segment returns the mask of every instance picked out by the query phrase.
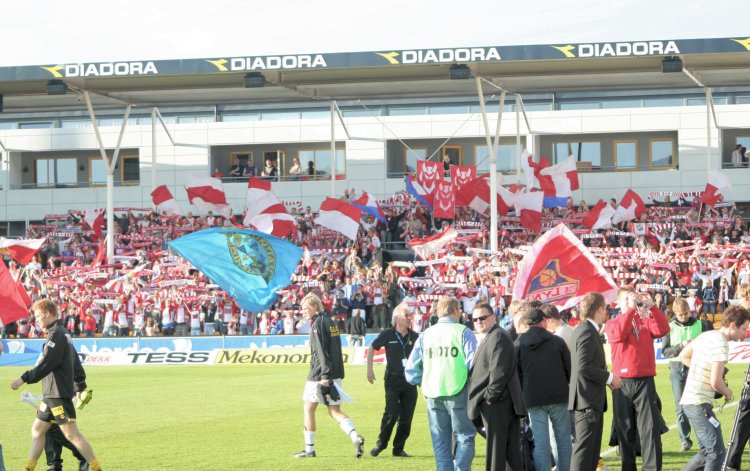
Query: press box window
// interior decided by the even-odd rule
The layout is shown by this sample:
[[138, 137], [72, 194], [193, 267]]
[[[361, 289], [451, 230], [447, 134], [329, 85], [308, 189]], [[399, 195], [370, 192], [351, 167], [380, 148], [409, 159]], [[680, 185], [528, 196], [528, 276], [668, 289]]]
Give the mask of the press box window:
[[428, 148], [426, 147], [412, 147], [410, 148], [404, 148], [403, 151], [404, 160], [403, 165], [403, 169], [404, 173], [409, 174], [414, 174], [417, 169], [417, 160], [426, 160], [427, 156]]
[[638, 164], [638, 150], [637, 148], [638, 140], [630, 140], [628, 141], [614, 141], [614, 151], [615, 169], [622, 170], [633, 170], [637, 168]]
[[[500, 144], [497, 149], [496, 161], [497, 171], [506, 172], [515, 171], [516, 167], [516, 146], [508, 144], [504, 145]], [[484, 173], [489, 173], [489, 165], [490, 163], [488, 147], [479, 145], [475, 147], [475, 154], [476, 170], [478, 175]]]
[[649, 139], [649, 149], [650, 167], [674, 167], [675, 163], [674, 154], [674, 141], [671, 139]]
[[120, 165], [121, 172], [120, 173], [121, 182], [124, 184], [138, 184], [140, 181], [139, 157], [122, 157]]
[[36, 159], [34, 162], [34, 183], [39, 186], [54, 185], [70, 185], [77, 184], [77, 159]]
[[[302, 172], [303, 176], [312, 177], [315, 179], [321, 179], [330, 178], [333, 166], [331, 150], [303, 150], [298, 153], [302, 167]], [[343, 177], [345, 174], [345, 150], [336, 150], [336, 173], [337, 177]]]
[[554, 163], [558, 163], [564, 161], [568, 156], [572, 155], [577, 162], [590, 162], [591, 166], [597, 168], [601, 168], [601, 142], [590, 141], [588, 142], [557, 142], [553, 144], [554, 159]]

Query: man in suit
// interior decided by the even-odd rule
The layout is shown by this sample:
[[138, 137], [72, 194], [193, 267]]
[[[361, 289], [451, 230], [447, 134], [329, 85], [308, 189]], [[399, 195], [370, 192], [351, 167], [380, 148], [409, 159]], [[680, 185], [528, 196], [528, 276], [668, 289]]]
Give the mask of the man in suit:
[[605, 356], [599, 332], [599, 328], [606, 318], [606, 305], [604, 297], [600, 293], [590, 292], [583, 297], [580, 303], [580, 315], [582, 320], [574, 330], [572, 341], [573, 347], [571, 354], [571, 377], [569, 389], [569, 409], [574, 412], [575, 435], [576, 439], [571, 462], [571, 471], [596, 471], [601, 446], [603, 427], [603, 414], [606, 409], [606, 386], [616, 389], [621, 386], [620, 378], [607, 371]]
[[513, 470], [523, 470], [519, 446], [520, 440], [520, 417], [527, 416], [518, 375], [516, 354], [511, 336], [497, 325], [492, 307], [486, 303], [480, 303], [475, 306], [472, 317], [477, 329], [484, 337], [477, 350], [470, 372], [469, 395], [469, 417], [476, 422], [480, 417], [486, 430], [486, 470], [506, 470], [506, 464]]

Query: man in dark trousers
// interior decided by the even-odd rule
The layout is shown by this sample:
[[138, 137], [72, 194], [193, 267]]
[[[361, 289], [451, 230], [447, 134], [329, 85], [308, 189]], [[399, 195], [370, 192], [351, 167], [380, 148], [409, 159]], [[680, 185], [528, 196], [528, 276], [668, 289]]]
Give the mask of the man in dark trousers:
[[404, 368], [407, 360], [419, 335], [408, 328], [410, 323], [407, 304], [400, 304], [393, 310], [392, 319], [393, 329], [384, 330], [372, 343], [368, 349], [367, 360], [367, 378], [371, 385], [376, 380], [373, 368], [373, 361], [374, 351], [385, 347], [387, 364], [385, 372], [385, 410], [381, 423], [380, 433], [375, 446], [369, 453], [373, 456], [378, 456], [388, 445], [393, 428], [398, 423], [396, 434], [393, 441], [392, 455], [400, 457], [411, 457], [404, 450], [404, 444], [410, 434], [411, 424], [417, 400], [417, 387], [407, 382], [405, 377]]
[[513, 343], [508, 333], [496, 325], [494, 311], [488, 303], [481, 303], [476, 305], [473, 311], [472, 318], [477, 329], [484, 337], [477, 349], [470, 372], [469, 395], [469, 417], [476, 422], [480, 417], [486, 430], [486, 471], [505, 470], [507, 464], [511, 470], [523, 470], [519, 445], [520, 441], [520, 417], [527, 416], [518, 376], [516, 355]]
[[603, 429], [603, 414], [607, 407], [606, 394], [606, 386], [616, 389], [622, 385], [619, 377], [607, 371], [605, 355], [598, 327], [605, 321], [607, 311], [604, 297], [600, 293], [590, 292], [583, 297], [580, 303], [580, 311], [581, 321], [574, 330], [572, 341], [574, 347], [571, 353], [571, 373], [568, 408], [574, 412], [575, 440], [570, 467], [571, 471], [596, 471], [601, 446]]
[[660, 411], [654, 379], [656, 372], [653, 340], [661, 338], [669, 332], [670, 328], [668, 320], [664, 314], [654, 303], [648, 295], [638, 295], [632, 286], [625, 285], [619, 289], [617, 299], [621, 314], [606, 322], [606, 329], [612, 352], [612, 371], [622, 378], [622, 389], [613, 392], [613, 422], [620, 450], [623, 471], [636, 471], [636, 458], [635, 439], [637, 431], [640, 442], [643, 461], [641, 469], [645, 471], [660, 471], [662, 466], [662, 450], [661, 435], [666, 427]]
[[[746, 398], [740, 398], [738, 408], [740, 409], [736, 424], [736, 436], [730, 437], [730, 442], [728, 446], [726, 463], [728, 471], [737, 470], [741, 470], [741, 459], [746, 445], [750, 437], [750, 401]], [[750, 285], [745, 284], [740, 287], [738, 294], [744, 308], [750, 310]], [[750, 377], [746, 377], [744, 382], [750, 382]]]

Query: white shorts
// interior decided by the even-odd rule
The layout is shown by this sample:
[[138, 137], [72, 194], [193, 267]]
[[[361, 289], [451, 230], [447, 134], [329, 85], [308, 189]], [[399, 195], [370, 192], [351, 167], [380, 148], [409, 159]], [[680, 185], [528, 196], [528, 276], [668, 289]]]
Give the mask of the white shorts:
[[[317, 381], [306, 381], [302, 398], [304, 402], [320, 403], [324, 403], [324, 400], [320, 393], [318, 388], [319, 384]], [[336, 388], [340, 396], [340, 400], [331, 402], [327, 405], [338, 405], [345, 403], [353, 402], [353, 398], [346, 393], [343, 389], [341, 379], [334, 379], [333, 384]]]

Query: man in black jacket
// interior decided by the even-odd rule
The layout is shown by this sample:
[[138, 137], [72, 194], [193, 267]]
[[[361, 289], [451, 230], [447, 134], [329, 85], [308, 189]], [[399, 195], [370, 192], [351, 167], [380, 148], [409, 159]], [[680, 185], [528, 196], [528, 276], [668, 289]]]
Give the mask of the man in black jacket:
[[520, 440], [520, 418], [526, 415], [517, 369], [517, 361], [513, 343], [508, 333], [496, 325], [493, 307], [486, 303], [480, 303], [475, 306], [472, 317], [478, 331], [485, 335], [475, 353], [470, 373], [468, 408], [469, 418], [476, 423], [480, 417], [486, 430], [486, 471], [506, 469], [506, 461], [511, 470], [523, 470], [519, 446]]
[[571, 374], [568, 409], [574, 412], [575, 435], [576, 439], [571, 460], [571, 471], [594, 471], [597, 467], [601, 446], [603, 430], [603, 414], [607, 407], [606, 394], [606, 386], [615, 389], [620, 387], [622, 383], [619, 377], [607, 371], [607, 367], [599, 329], [601, 325], [606, 319], [606, 306], [604, 297], [600, 293], [590, 292], [583, 297], [580, 303], [581, 321], [574, 330], [572, 342], [574, 349], [571, 353]]
[[353, 422], [340, 408], [341, 402], [351, 402], [351, 398], [344, 392], [341, 381], [344, 377], [344, 366], [339, 329], [325, 312], [324, 307], [318, 296], [309, 292], [301, 301], [300, 308], [307, 318], [311, 320], [310, 343], [311, 348], [310, 369], [303, 394], [304, 406], [304, 429], [305, 449], [295, 454], [295, 458], [312, 458], [316, 456], [314, 443], [316, 430], [315, 412], [319, 403], [324, 403], [327, 407], [329, 415], [338, 422], [340, 427], [351, 440], [355, 448], [355, 458], [360, 458], [364, 451], [364, 438], [356, 432]]
[[524, 314], [524, 322], [530, 329], [520, 336], [516, 342], [519, 377], [534, 436], [533, 460], [536, 468], [546, 470], [551, 468], [550, 423], [553, 429], [557, 452], [557, 471], [569, 471], [572, 449], [570, 415], [568, 409], [568, 392], [571, 366], [570, 353], [563, 339], [547, 331], [546, 320], [543, 310], [533, 309]]
[[57, 423], [65, 436], [79, 451], [89, 463], [92, 471], [101, 471], [100, 465], [94, 454], [92, 447], [78, 429], [75, 420], [76, 414], [72, 399], [75, 395], [74, 384], [74, 360], [70, 337], [60, 321], [57, 306], [49, 299], [41, 299], [31, 307], [38, 324], [48, 332], [41, 359], [38, 365], [25, 373], [11, 383], [11, 389], [16, 390], [25, 383], [31, 384], [42, 381], [43, 400], [37, 413], [37, 417], [32, 427], [32, 447], [23, 471], [33, 471], [44, 448], [46, 434], [53, 420]]

